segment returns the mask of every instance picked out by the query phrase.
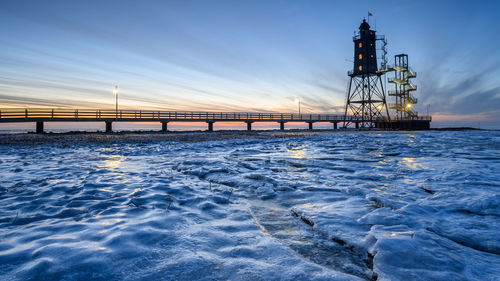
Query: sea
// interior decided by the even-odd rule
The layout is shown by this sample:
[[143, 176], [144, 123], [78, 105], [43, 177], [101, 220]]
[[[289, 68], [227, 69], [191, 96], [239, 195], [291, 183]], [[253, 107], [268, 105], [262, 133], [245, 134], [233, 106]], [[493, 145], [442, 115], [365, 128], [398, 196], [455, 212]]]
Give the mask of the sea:
[[500, 132], [483, 130], [439, 131], [293, 131], [241, 131], [152, 133], [136, 132], [110, 134], [98, 133], [32, 134], [13, 132], [0, 134], [0, 280], [440, 280], [500, 280]]

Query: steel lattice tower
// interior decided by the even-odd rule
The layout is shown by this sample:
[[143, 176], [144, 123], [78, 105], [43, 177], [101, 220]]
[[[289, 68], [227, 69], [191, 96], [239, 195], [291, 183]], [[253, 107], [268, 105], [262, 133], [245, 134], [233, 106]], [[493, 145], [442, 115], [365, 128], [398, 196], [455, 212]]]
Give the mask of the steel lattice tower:
[[[360, 123], [361, 127], [374, 127], [374, 120], [384, 118], [390, 119], [387, 105], [385, 92], [381, 77], [388, 69], [378, 70], [376, 51], [376, 41], [381, 40], [386, 43], [384, 36], [377, 37], [374, 31], [370, 29], [370, 25], [364, 19], [359, 28], [358, 34], [353, 37], [354, 45], [354, 70], [347, 72], [350, 78], [347, 95], [345, 110], [345, 120], [347, 120], [349, 110], [354, 117], [361, 117], [363, 121]], [[346, 121], [343, 126], [347, 126], [350, 122]]]

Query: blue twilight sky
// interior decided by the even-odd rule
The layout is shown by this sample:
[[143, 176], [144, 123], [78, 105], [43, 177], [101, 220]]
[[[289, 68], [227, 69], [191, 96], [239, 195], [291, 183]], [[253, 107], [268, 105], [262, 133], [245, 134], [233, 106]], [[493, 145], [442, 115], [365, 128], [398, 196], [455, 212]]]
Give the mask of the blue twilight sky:
[[400, 52], [408, 53], [411, 67], [418, 72], [416, 97], [420, 100], [417, 109], [425, 115], [427, 104], [431, 104], [431, 112], [441, 121], [462, 119], [481, 121], [491, 119], [500, 123], [500, 25], [499, 21], [500, 1], [250, 1], [90, 1], [55, 0], [45, 1], [1, 0], [0, 9], [0, 107], [31, 106], [49, 106], [91, 108], [111, 108], [115, 104], [111, 91], [116, 83], [120, 88], [120, 103], [122, 108], [180, 110], [247, 111], [296, 111], [294, 97], [301, 97], [303, 112], [339, 112], [344, 104], [348, 79], [346, 72], [352, 68], [353, 45], [352, 35], [368, 12], [373, 13], [369, 24], [388, 38], [389, 62]]

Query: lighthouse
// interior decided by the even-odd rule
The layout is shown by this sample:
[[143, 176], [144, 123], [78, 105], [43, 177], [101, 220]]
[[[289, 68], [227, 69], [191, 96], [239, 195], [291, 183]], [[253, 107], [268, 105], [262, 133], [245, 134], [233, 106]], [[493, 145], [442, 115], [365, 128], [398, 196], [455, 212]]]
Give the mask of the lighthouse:
[[[374, 127], [377, 120], [390, 118], [387, 106], [385, 90], [381, 78], [385, 72], [384, 70], [378, 70], [376, 47], [377, 39], [386, 42], [384, 36], [376, 36], [376, 32], [370, 29], [370, 24], [363, 19], [358, 32], [353, 38], [354, 46], [354, 51], [353, 70], [348, 72], [349, 82], [345, 110], [345, 119], [348, 120], [348, 115], [351, 115], [362, 121], [356, 123], [356, 127]], [[343, 126], [347, 126], [350, 122], [346, 121]]]

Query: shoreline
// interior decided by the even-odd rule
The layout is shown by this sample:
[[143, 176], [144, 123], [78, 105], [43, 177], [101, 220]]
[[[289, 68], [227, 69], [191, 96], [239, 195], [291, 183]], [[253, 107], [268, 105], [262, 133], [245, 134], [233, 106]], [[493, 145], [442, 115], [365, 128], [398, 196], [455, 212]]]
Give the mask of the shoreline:
[[92, 132], [80, 131], [60, 132], [51, 132], [39, 134], [33, 132], [0, 134], [0, 146], [31, 145], [37, 145], [50, 144], [67, 146], [73, 144], [86, 145], [98, 144], [139, 143], [150, 144], [163, 142], [196, 142], [249, 139], [295, 138], [309, 137], [313, 137], [325, 134], [342, 134], [373, 133], [377, 134], [384, 133], [413, 133], [431, 131], [449, 132], [466, 131], [499, 131], [495, 130], [468, 128], [442, 128], [426, 130], [399, 130], [359, 129], [348, 128], [350, 129], [330, 130], [319, 129], [317, 130], [305, 130], [301, 129], [281, 131], [279, 130], [258, 130], [254, 131], [238, 130], [221, 130], [212, 132], [204, 131], [171, 131], [167, 132], [153, 131], [125, 131], [108, 133], [96, 131]]
[[42, 133], [38, 133], [31, 131], [24, 131], [5, 133], [0, 130], [0, 136], [9, 135], [75, 135], [96, 134], [115, 135], [138, 134], [159, 134], [164, 135], [190, 133], [188, 134], [207, 133], [214, 134], [221, 133], [233, 133], [250, 134], [266, 132], [277, 132], [281, 133], [294, 132], [302, 132], [306, 133], [317, 132], [326, 132], [330, 133], [337, 132], [405, 132], [428, 131], [466, 131], [470, 130], [477, 131], [500, 131], [500, 129], [488, 129], [469, 127], [445, 127], [441, 128], [432, 128], [425, 130], [396, 130], [372, 128], [360, 129], [353, 128], [341, 129], [315, 129], [311, 130], [305, 129], [293, 129], [281, 130], [277, 129], [255, 130], [250, 131], [244, 130], [217, 130], [212, 132], [205, 130], [190, 130], [168, 131], [166, 132], [154, 130], [131, 130], [107, 132], [103, 131], [83, 131], [77, 130], [61, 132], [53, 132], [51, 131]]

